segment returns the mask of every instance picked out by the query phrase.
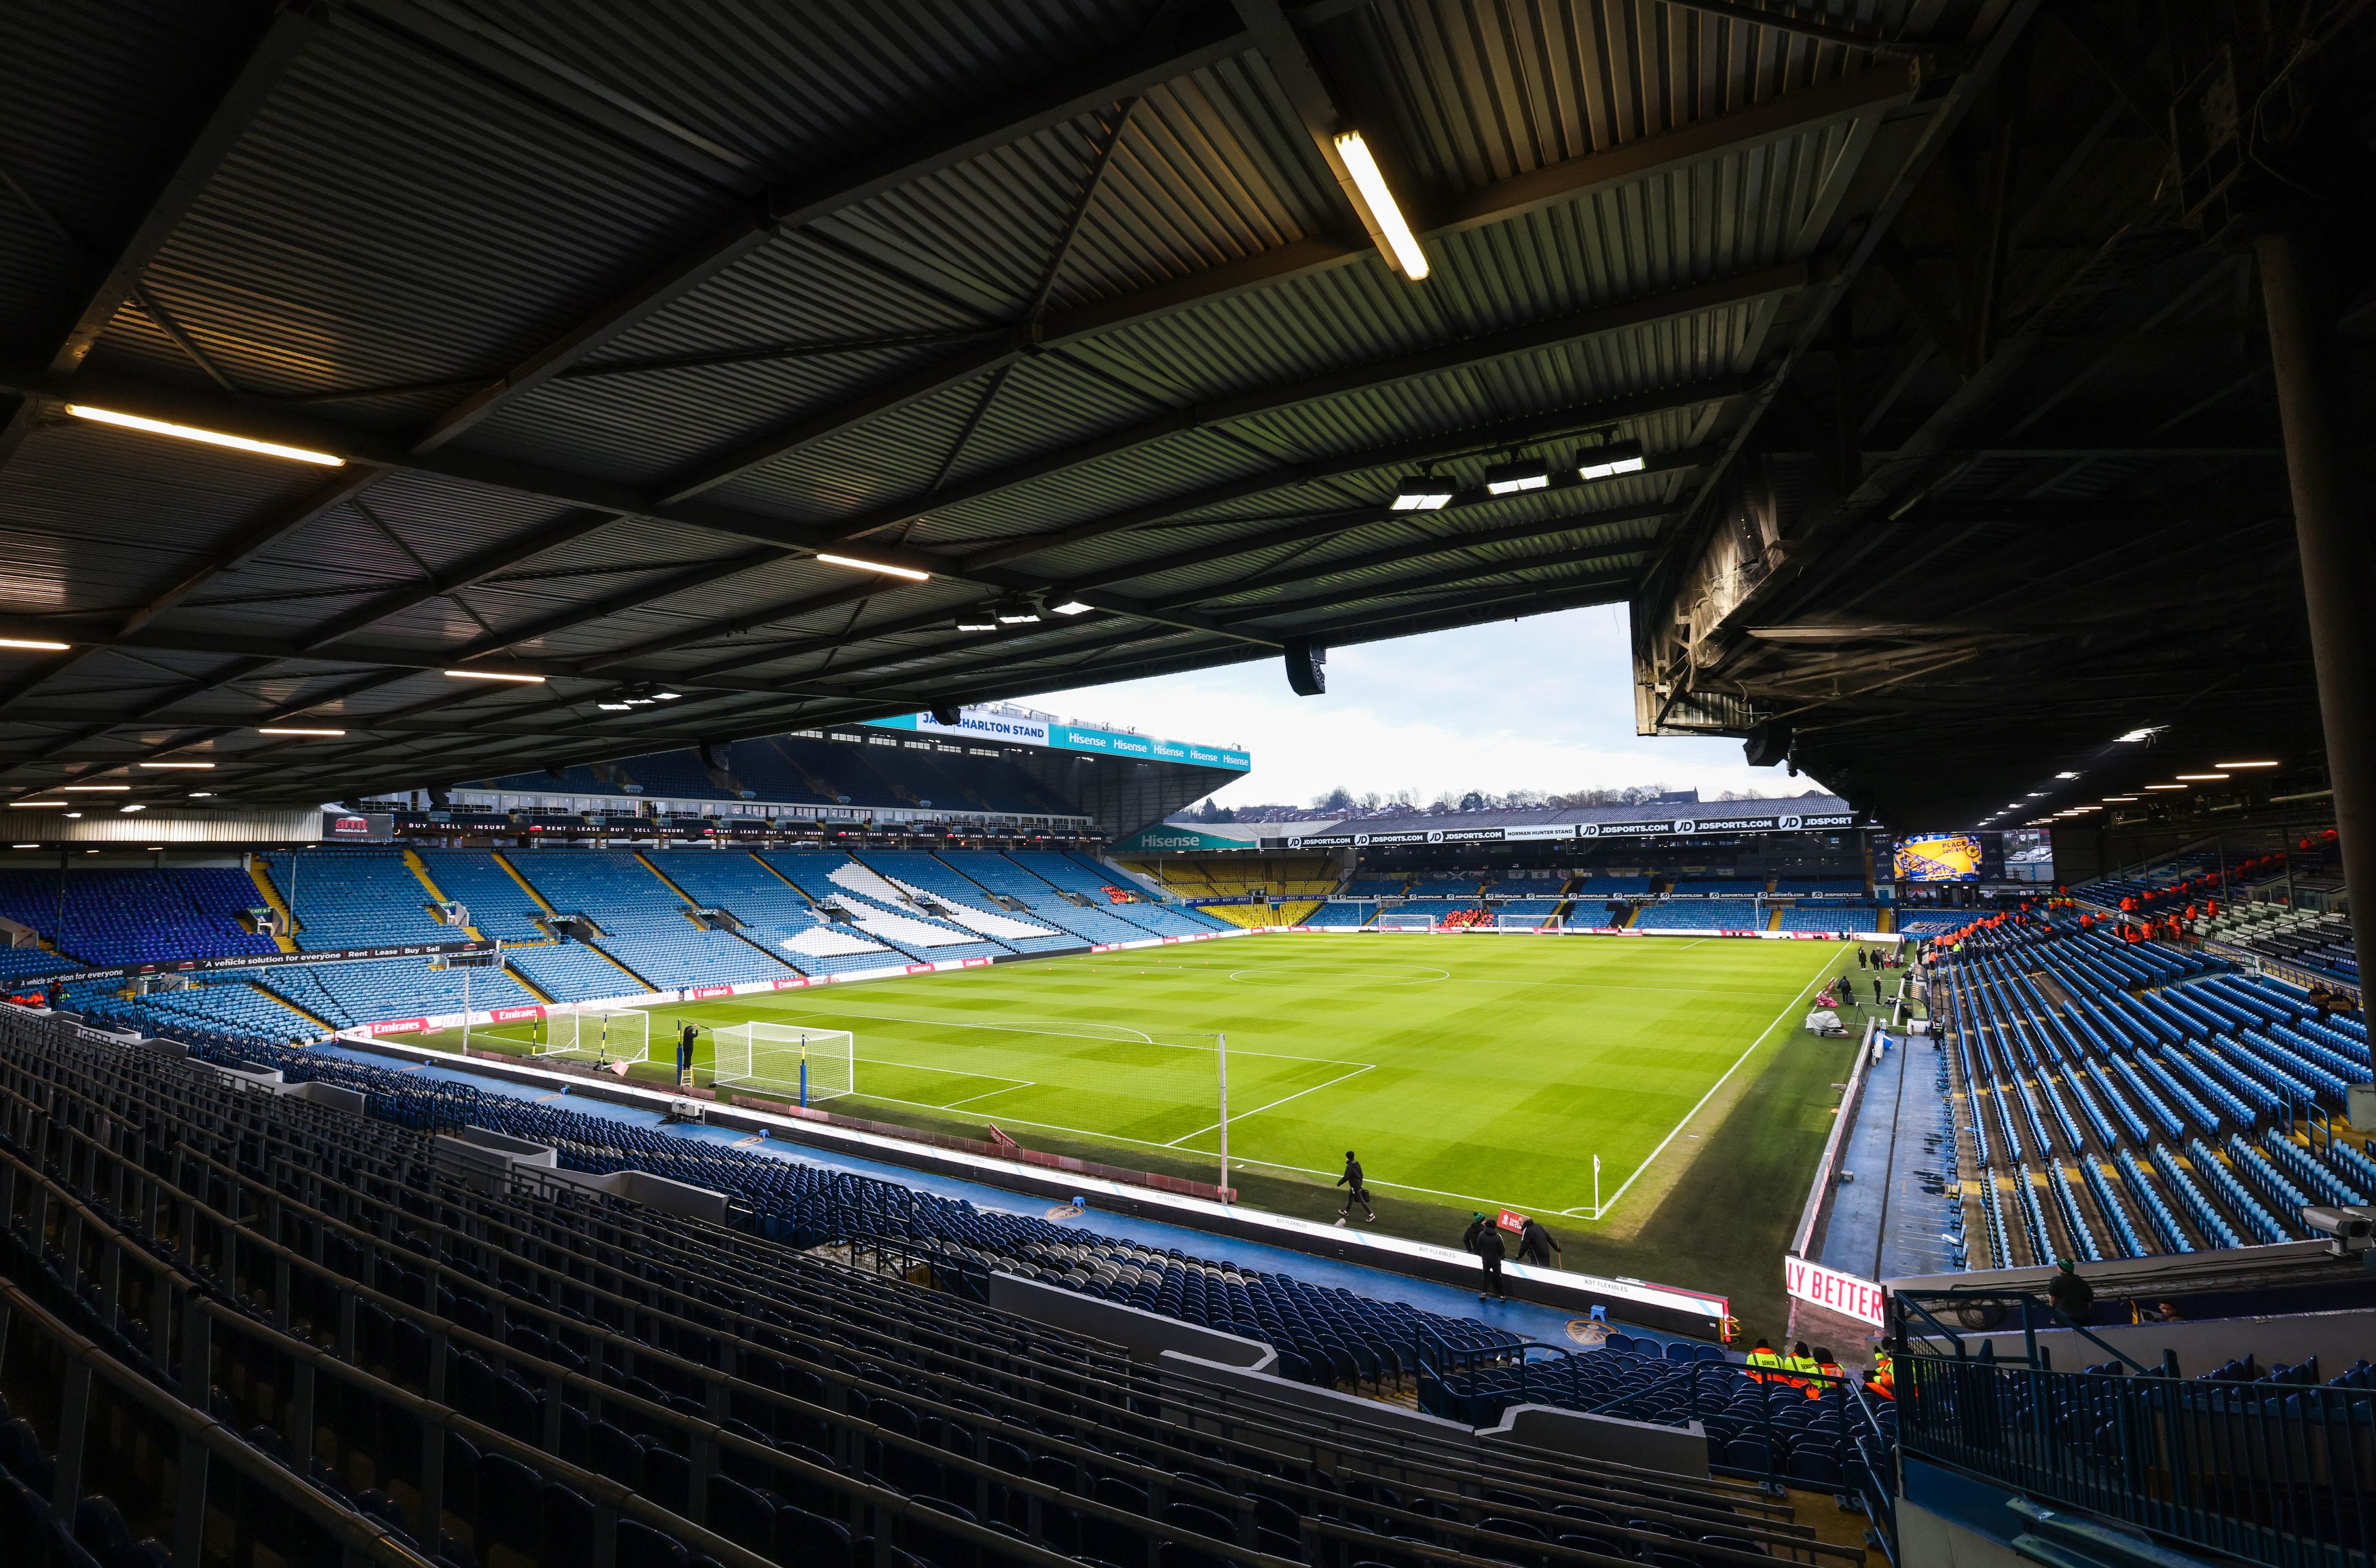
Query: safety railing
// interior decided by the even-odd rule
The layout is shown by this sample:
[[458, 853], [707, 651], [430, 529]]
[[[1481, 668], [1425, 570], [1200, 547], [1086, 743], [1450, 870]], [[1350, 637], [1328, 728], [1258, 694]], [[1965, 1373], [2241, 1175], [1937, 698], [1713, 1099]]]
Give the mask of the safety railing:
[[1904, 1454], [1957, 1467], [2036, 1499], [2080, 1508], [2185, 1546], [2286, 1568], [2364, 1568], [2376, 1551], [2376, 1391], [2080, 1372], [1970, 1358], [1911, 1355], [1899, 1358], [1896, 1370]]

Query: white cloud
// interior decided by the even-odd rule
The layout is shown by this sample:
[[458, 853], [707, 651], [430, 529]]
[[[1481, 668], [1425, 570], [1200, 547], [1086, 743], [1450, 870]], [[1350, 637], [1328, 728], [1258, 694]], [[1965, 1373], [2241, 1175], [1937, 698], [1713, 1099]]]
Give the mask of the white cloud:
[[1673, 790], [1696, 786], [1706, 798], [1726, 788], [1792, 794], [1814, 787], [1813, 780], [1746, 766], [1740, 741], [1636, 736], [1634, 732], [1629, 640], [1622, 608], [1610, 605], [1331, 650], [1325, 695], [1301, 699], [1289, 692], [1278, 659], [1035, 696], [1031, 705], [1074, 717], [1119, 722], [1168, 738], [1246, 746], [1253, 772], [1219, 793], [1221, 803], [1305, 802], [1341, 783], [1355, 793], [1413, 790], [1423, 802], [1444, 791], [1572, 790], [1662, 782]]

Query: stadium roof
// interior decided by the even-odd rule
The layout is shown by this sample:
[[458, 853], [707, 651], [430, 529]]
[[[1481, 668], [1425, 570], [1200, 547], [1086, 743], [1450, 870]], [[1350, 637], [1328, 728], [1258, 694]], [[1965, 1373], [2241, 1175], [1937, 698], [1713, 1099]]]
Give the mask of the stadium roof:
[[[169, 763], [214, 763], [205, 792], [240, 801], [337, 799], [1274, 655], [1293, 636], [1338, 643], [1627, 598], [1704, 503], [2020, 35], [2036, 2], [1882, 5], [1879, 23], [1715, 0], [1596, 0], [1562, 13], [1419, 0], [1083, 0], [766, 7], [567, 6], [539, 0], [169, 0], [102, 16], [69, 0], [24, 0], [0, 26], [0, 525], [10, 546], [0, 634], [18, 642], [0, 665], [0, 753], [15, 799], [122, 782], [124, 802], [193, 792]], [[77, 410], [161, 422], [344, 459], [333, 468], [77, 417]], [[1398, 480], [1429, 469], [1455, 493], [1441, 511], [1390, 510]], [[1542, 489], [1487, 494], [1488, 465], [1542, 460]], [[1638, 442], [1640, 470], [1586, 481], [1579, 456]], [[1396, 212], [1418, 232], [1425, 281], [1389, 262]], [[1354, 131], [1392, 194], [1366, 196]], [[1003, 606], [1003, 631], [957, 630]]]

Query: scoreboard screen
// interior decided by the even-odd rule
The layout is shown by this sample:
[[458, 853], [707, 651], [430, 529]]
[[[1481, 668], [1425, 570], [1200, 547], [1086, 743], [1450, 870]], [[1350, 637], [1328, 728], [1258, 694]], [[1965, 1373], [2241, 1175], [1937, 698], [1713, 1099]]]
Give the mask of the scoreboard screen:
[[1895, 876], [1901, 880], [1925, 882], [1978, 881], [1982, 879], [1986, 852], [1980, 837], [1974, 834], [1947, 834], [1899, 839], [1895, 849]]

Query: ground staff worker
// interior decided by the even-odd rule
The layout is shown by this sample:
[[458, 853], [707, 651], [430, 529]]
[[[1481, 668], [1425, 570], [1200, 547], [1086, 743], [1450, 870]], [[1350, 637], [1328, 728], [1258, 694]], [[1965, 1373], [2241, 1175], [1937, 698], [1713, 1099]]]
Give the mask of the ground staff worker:
[[1748, 1374], [1752, 1381], [1764, 1382], [1769, 1380], [1779, 1381], [1783, 1360], [1771, 1348], [1768, 1340], [1762, 1336], [1745, 1360], [1752, 1371]]
[[696, 1025], [689, 1021], [683, 1024], [680, 1035], [677, 1055], [677, 1076], [680, 1085], [689, 1087], [694, 1057], [695, 1046], [698, 1031]]
[[1476, 1213], [1464, 1237], [1464, 1246], [1480, 1257], [1486, 1289], [1479, 1292], [1479, 1301], [1507, 1298], [1502, 1265], [1507, 1253], [1497, 1224], [1481, 1213]]
[[1844, 1389], [1844, 1372], [1828, 1348], [1816, 1347], [1813, 1356], [1821, 1379], [1808, 1383], [1806, 1393], [1809, 1399], [1819, 1399], [1833, 1392]]
[[1366, 1221], [1373, 1222], [1375, 1217], [1365, 1182], [1363, 1170], [1354, 1152], [1348, 1149], [1345, 1156], [1345, 1169], [1336, 1184], [1348, 1188], [1337, 1223], [1340, 1227], [1348, 1222], [1352, 1206], [1358, 1201], [1363, 1208]]
[[1893, 1360], [1889, 1349], [1877, 1347], [1874, 1351], [1873, 1368], [1865, 1380], [1865, 1387], [1868, 1393], [1885, 1398], [1894, 1399], [1895, 1396]]
[[1809, 1377], [1821, 1370], [1807, 1343], [1802, 1341], [1796, 1344], [1793, 1354], [1784, 1362], [1790, 1375], [1783, 1380], [1791, 1386], [1804, 1388], [1809, 1387]]

